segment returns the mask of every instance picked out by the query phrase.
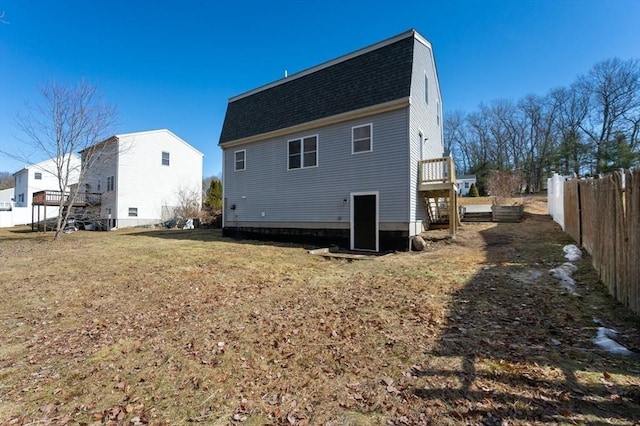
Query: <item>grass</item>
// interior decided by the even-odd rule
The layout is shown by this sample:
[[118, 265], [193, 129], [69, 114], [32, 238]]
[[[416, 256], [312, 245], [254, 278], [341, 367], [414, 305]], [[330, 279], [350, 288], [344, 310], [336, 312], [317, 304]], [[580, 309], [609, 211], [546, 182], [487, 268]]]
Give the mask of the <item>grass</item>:
[[640, 368], [639, 361], [602, 354], [589, 340], [595, 335], [594, 316], [620, 331], [625, 345], [640, 349], [639, 319], [613, 302], [598, 282], [587, 258], [578, 262], [578, 298], [564, 293], [546, 272], [564, 261], [561, 247], [571, 241], [545, 215], [539, 202], [529, 203], [526, 221], [518, 224], [464, 224], [457, 240], [440, 239], [439, 231], [426, 235], [431, 242], [425, 252], [392, 254], [372, 261], [352, 262], [311, 256], [300, 246], [224, 239], [217, 230], [121, 230], [109, 233], [77, 232], [52, 243], [50, 234], [16, 232], [19, 228], [0, 231], [0, 424], [292, 424], [361, 425], [394, 424], [532, 424], [543, 423], [590, 424], [635, 424], [640, 407]]

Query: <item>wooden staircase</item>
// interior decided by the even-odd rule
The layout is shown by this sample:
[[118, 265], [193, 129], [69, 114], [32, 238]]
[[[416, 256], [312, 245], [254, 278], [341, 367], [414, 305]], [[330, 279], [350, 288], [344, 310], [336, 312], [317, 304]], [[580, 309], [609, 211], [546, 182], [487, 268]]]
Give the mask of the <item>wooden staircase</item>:
[[424, 160], [419, 161], [419, 195], [423, 198], [426, 216], [428, 220], [428, 229], [449, 229], [451, 238], [455, 238], [460, 221], [458, 205], [458, 188], [455, 179], [455, 175], [454, 164], [451, 157], [444, 158]]

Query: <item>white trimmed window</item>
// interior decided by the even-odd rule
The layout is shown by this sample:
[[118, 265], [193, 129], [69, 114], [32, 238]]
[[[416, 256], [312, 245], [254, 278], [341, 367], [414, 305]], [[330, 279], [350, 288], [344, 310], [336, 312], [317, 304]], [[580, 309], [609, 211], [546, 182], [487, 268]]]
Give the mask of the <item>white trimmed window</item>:
[[352, 154], [372, 151], [372, 124], [367, 124], [365, 125], [352, 127]]
[[289, 170], [314, 167], [318, 165], [318, 135], [314, 135], [288, 141], [288, 168]]
[[138, 215], [138, 209], [134, 207], [129, 207], [128, 210], [128, 216], [131, 217], [137, 217]]
[[168, 166], [170, 165], [170, 153], [168, 152], [164, 152], [163, 150], [162, 155], [161, 165]]
[[42, 173], [40, 172], [35, 172], [34, 178], [37, 180], [41, 180], [42, 178]]
[[235, 151], [234, 156], [234, 170], [237, 171], [242, 171], [246, 169], [246, 150], [238, 150], [240, 151]]

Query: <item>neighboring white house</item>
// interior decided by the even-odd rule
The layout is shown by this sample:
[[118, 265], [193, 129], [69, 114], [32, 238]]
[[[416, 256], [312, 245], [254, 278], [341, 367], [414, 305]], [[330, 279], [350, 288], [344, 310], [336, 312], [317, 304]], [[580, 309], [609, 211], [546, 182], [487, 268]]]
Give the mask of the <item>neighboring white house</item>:
[[[3, 217], [0, 223], [0, 227], [7, 227], [31, 223], [33, 215], [32, 206], [33, 194], [45, 190], [54, 190], [59, 191], [59, 186], [57, 174], [56, 159], [50, 159], [25, 167], [14, 174], [14, 185], [12, 198], [13, 202], [10, 214], [6, 212], [2, 213]], [[80, 157], [75, 154], [69, 155], [69, 185], [77, 183], [80, 169]], [[57, 216], [58, 212], [58, 208], [52, 206], [47, 208], [46, 213], [47, 218], [52, 218]], [[45, 219], [42, 215], [40, 219]]]
[[[101, 194], [99, 206], [99, 214], [101, 219], [110, 219], [109, 227], [128, 227], [159, 223], [173, 217], [174, 210], [187, 198], [191, 199], [200, 209], [202, 201], [201, 189], [203, 168], [203, 154], [167, 129], [156, 130], [115, 135], [81, 152], [84, 171], [81, 190], [88, 193]], [[87, 164], [87, 151], [97, 149], [98, 155], [91, 164]]]
[[12, 209], [13, 204], [14, 192], [14, 188], [10, 188], [6, 189], [0, 190], [0, 211], [8, 211]]
[[444, 158], [442, 108], [441, 95], [431, 43], [414, 29], [229, 99], [219, 144], [223, 151], [223, 236], [311, 242], [369, 251], [404, 250], [409, 249], [412, 238], [434, 223], [457, 214], [455, 175], [451, 158]]
[[13, 204], [14, 188], [7, 188], [9, 189], [0, 190], [0, 228], [13, 226]]
[[[28, 166], [13, 174], [15, 180], [14, 193], [14, 197], [15, 207], [31, 207], [32, 203], [32, 197], [35, 192], [47, 190], [59, 190], [58, 174], [56, 164], [56, 159], [50, 159]], [[77, 183], [80, 170], [80, 157], [75, 154], [70, 154], [69, 177], [69, 185]]]
[[459, 188], [459, 194], [462, 196], [467, 196], [469, 193], [472, 184], [477, 184], [476, 177], [475, 173], [470, 175], [461, 175], [456, 178]]

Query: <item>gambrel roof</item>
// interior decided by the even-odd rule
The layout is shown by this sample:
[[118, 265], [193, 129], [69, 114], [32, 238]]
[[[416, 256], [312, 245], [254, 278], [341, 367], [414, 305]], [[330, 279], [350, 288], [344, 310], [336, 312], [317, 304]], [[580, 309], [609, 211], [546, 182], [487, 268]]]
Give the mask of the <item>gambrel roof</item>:
[[230, 99], [228, 105], [219, 142], [220, 145], [333, 116], [409, 97], [411, 86], [414, 40], [419, 35], [415, 30], [411, 30], [381, 42], [285, 78]]

